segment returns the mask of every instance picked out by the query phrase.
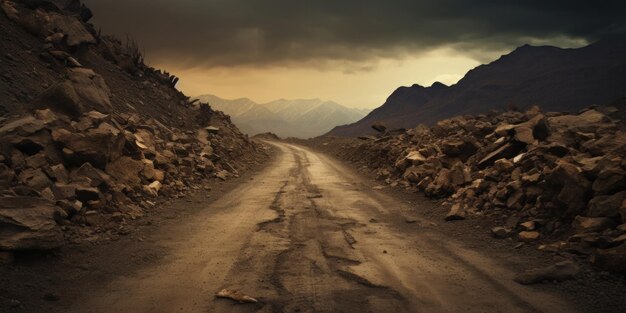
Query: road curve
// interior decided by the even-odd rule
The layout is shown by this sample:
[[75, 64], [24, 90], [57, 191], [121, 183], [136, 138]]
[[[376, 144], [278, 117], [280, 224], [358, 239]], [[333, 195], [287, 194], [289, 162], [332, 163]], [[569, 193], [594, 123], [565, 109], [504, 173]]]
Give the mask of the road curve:
[[[249, 182], [224, 195], [198, 214], [183, 220], [175, 227], [153, 238], [168, 251], [167, 256], [157, 264], [142, 269], [130, 276], [117, 278], [73, 307], [72, 312], [501, 312], [577, 312], [561, 299], [512, 282], [513, 273], [488, 257], [471, 250], [440, 233], [427, 220], [418, 220], [407, 234], [404, 213], [411, 211], [406, 203], [392, 198], [363, 184], [359, 175], [331, 158], [303, 147], [282, 143], [273, 143], [280, 152], [274, 163]], [[223, 288], [235, 289], [259, 299], [258, 304], [237, 304], [229, 300], [215, 298], [214, 294]]]

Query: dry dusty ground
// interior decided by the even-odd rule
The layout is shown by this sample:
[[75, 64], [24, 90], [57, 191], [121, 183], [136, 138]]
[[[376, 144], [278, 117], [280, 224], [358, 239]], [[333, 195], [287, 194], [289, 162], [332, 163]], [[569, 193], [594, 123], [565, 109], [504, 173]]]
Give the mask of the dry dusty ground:
[[[271, 163], [252, 176], [239, 178], [208, 196], [202, 193], [173, 203], [169, 220], [159, 216], [132, 237], [102, 246], [84, 248], [80, 253], [51, 256], [49, 264], [24, 259], [21, 266], [5, 273], [0, 290], [11, 293], [22, 303], [13, 310], [21, 312], [379, 312], [619, 312], [624, 288], [620, 281], [601, 282], [596, 285], [577, 281], [562, 285], [520, 286], [511, 279], [523, 267], [541, 264], [540, 258], [490, 242], [482, 230], [460, 237], [453, 224], [443, 224], [437, 214], [429, 214], [437, 204], [417, 196], [411, 197], [376, 188], [376, 183], [330, 157], [307, 148], [283, 143], [274, 143], [277, 153]], [[238, 290], [261, 300], [255, 304], [237, 304], [230, 300], [214, 298], [214, 294], [223, 288]], [[59, 301], [44, 301], [45, 294], [57, 296]], [[595, 286], [601, 286], [597, 296], [588, 292]], [[42, 275], [45, 268], [53, 270]], [[617, 299], [611, 303], [605, 299]]]

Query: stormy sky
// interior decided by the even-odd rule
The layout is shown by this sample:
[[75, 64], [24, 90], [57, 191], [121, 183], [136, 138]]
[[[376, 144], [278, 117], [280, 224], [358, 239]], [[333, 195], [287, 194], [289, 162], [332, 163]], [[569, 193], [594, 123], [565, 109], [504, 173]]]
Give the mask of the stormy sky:
[[191, 95], [212, 93], [225, 98], [248, 97], [258, 101], [266, 101], [277, 98], [319, 98], [332, 99], [352, 106], [377, 107], [398, 86], [416, 83], [427, 85], [437, 80], [450, 84], [455, 82], [476, 65], [490, 61], [522, 44], [547, 44], [565, 47], [577, 47], [626, 30], [626, 1], [556, 1], [418, 0], [306, 0], [84, 0], [96, 15], [93, 22], [106, 33], [135, 38], [143, 48], [150, 64], [170, 71], [181, 77], [181, 88]]

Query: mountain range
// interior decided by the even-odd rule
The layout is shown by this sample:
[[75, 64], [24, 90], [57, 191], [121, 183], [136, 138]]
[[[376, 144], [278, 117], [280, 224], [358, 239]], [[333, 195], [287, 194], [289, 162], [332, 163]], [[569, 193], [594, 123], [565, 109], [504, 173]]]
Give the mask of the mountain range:
[[364, 117], [371, 110], [349, 108], [335, 102], [316, 99], [296, 99], [292, 100], [282, 99], [260, 104], [246, 98], [227, 100], [211, 94], [197, 97], [200, 101], [209, 103], [211, 107], [230, 115], [234, 123], [245, 133], [251, 136], [262, 133], [271, 132], [281, 137], [311, 138], [324, 134], [336, 126], [355, 122]]
[[437, 82], [429, 87], [414, 85], [410, 87], [401, 87], [394, 91], [384, 104], [356, 123], [335, 127], [328, 135], [343, 136], [357, 136], [373, 132], [371, 125], [376, 122], [381, 123], [391, 129], [398, 128], [411, 128], [421, 124], [431, 125], [440, 120], [458, 115], [485, 113], [494, 109], [502, 110], [513, 108], [522, 110], [537, 104], [545, 111], [573, 112], [594, 104], [606, 104], [626, 94], [626, 38], [619, 37], [601, 40], [582, 48], [566, 49], [549, 46], [536, 46], [524, 45], [488, 64], [479, 66], [469, 71], [456, 85], [448, 86]]

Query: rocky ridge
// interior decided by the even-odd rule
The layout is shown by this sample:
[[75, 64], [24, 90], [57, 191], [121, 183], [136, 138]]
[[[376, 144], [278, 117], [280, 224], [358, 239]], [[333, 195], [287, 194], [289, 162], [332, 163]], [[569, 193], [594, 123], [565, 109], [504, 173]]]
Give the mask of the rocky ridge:
[[[626, 273], [626, 197], [626, 134], [622, 123], [612, 118], [621, 114], [615, 107], [586, 109], [576, 114], [549, 112], [544, 114], [537, 106], [524, 113], [512, 111], [499, 114], [460, 116], [440, 121], [432, 127], [420, 126], [413, 129], [388, 132], [385, 125], [376, 124], [372, 126], [379, 134], [346, 141], [334, 151], [341, 157], [355, 163], [365, 170], [374, 172], [378, 178], [391, 185], [422, 193], [434, 198], [444, 199], [449, 209], [446, 220], [451, 221], [469, 218], [485, 218], [493, 220], [492, 236], [499, 239], [509, 238], [524, 244], [536, 244], [540, 250], [564, 255], [569, 258], [586, 260], [601, 268], [616, 272]], [[316, 140], [328, 149], [337, 138], [321, 137]]]
[[[1, 1], [2, 26], [9, 36], [3, 42], [8, 48], [29, 45], [25, 57], [17, 51], [5, 55], [8, 65], [0, 64], [5, 75], [0, 89], [14, 91], [15, 97], [3, 104], [0, 131], [0, 252], [20, 250], [46, 250], [60, 247], [66, 243], [98, 240], [103, 234], [110, 238], [129, 232], [126, 224], [167, 199], [181, 197], [190, 191], [208, 187], [205, 182], [224, 180], [237, 175], [264, 154], [263, 149], [243, 135], [231, 122], [229, 117], [204, 103], [192, 102], [174, 87], [179, 78], [146, 66], [137, 48], [110, 37], [103, 36], [87, 23], [92, 12], [78, 1]], [[20, 61], [35, 69], [27, 75], [16, 69]], [[34, 50], [38, 52], [36, 59], [28, 59]], [[153, 103], [144, 102], [143, 96], [153, 98]], [[102, 75], [94, 69], [103, 69]]]

